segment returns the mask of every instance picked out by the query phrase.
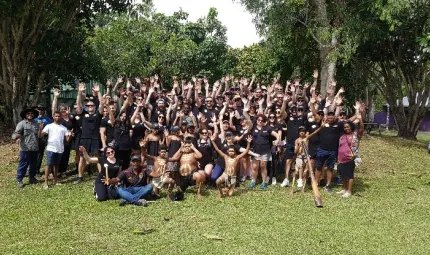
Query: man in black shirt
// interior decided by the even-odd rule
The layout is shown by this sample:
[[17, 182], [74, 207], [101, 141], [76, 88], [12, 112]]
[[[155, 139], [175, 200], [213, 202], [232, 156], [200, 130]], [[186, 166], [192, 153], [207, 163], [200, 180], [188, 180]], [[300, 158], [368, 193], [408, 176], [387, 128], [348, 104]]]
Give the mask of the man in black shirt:
[[120, 206], [123, 206], [127, 204], [131, 204], [139, 206], [147, 206], [147, 202], [144, 198], [150, 195], [153, 189], [153, 185], [148, 183], [148, 177], [145, 170], [141, 165], [141, 158], [138, 154], [131, 157], [131, 164], [129, 168], [119, 173], [117, 177], [107, 180], [102, 180], [109, 185], [119, 183], [123, 184], [117, 189], [117, 193], [121, 199], [119, 203]]
[[325, 190], [330, 193], [332, 192], [331, 184], [333, 173], [334, 166], [336, 162], [337, 158], [337, 154], [340, 136], [342, 131], [342, 126], [336, 119], [335, 112], [328, 112], [326, 122], [323, 128], [319, 131], [320, 142], [320, 146], [317, 150], [316, 157], [316, 172], [315, 177], [318, 182], [320, 180], [322, 171], [325, 163], [327, 168], [327, 180]]
[[295, 157], [294, 153], [295, 149], [295, 140], [299, 137], [298, 129], [302, 126], [306, 126], [307, 120], [303, 113], [304, 108], [293, 105], [290, 108], [290, 113], [287, 119], [287, 131], [286, 156], [286, 173], [285, 178], [280, 187], [284, 187], [289, 185], [289, 181], [288, 179], [290, 170]]
[[[94, 155], [98, 153], [100, 148], [100, 125], [103, 113], [104, 107], [104, 101], [101, 94], [99, 90], [99, 85], [95, 84], [93, 87], [93, 93], [96, 93], [98, 96], [100, 104], [96, 112], [96, 106], [94, 102], [90, 100], [86, 102], [86, 106], [89, 112], [83, 112], [81, 102], [82, 95], [86, 89], [85, 87], [85, 83], [80, 83], [79, 86], [77, 98], [77, 107], [76, 112], [82, 121], [82, 131], [79, 143], [79, 146], [83, 146], [86, 150], [90, 154]], [[78, 179], [73, 183], [78, 184], [83, 181], [83, 174], [87, 163], [84, 157], [80, 157], [79, 165], [78, 170]]]

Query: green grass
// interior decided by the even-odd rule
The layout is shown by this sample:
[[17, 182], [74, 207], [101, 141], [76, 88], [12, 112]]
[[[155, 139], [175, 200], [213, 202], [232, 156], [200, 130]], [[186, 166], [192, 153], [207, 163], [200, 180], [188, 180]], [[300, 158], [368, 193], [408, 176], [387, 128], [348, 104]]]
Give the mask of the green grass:
[[[26, 186], [23, 190], [17, 190], [14, 178], [16, 164], [0, 168], [0, 216], [0, 254], [243, 254], [429, 254], [430, 250], [428, 243], [430, 224], [428, 217], [430, 205], [430, 178], [428, 174], [430, 162], [424, 141], [411, 142], [388, 136], [373, 136], [362, 139], [361, 152], [364, 162], [358, 170], [354, 195], [347, 200], [321, 191], [324, 208], [316, 208], [313, 203], [311, 191], [289, 195], [289, 189], [269, 186], [268, 191], [248, 190], [242, 186], [234, 197], [215, 201], [216, 192], [213, 188], [206, 190], [202, 201], [197, 201], [191, 188], [184, 202], [167, 202], [164, 198], [146, 208], [128, 206], [119, 208], [116, 200], [98, 203], [92, 197], [92, 183], [88, 178], [86, 184], [75, 186], [69, 183], [46, 191], [39, 185]], [[154, 232], [144, 235], [132, 234], [135, 229], [153, 229]], [[206, 239], [205, 234], [217, 235], [224, 240]]]

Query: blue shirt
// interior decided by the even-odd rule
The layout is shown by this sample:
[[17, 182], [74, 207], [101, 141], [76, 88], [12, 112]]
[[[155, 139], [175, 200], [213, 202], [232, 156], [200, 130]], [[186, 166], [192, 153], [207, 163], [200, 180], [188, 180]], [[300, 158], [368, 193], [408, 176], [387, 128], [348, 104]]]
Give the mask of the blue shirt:
[[45, 126], [52, 123], [53, 122], [50, 118], [46, 116], [41, 116], [43, 117], [38, 118], [40, 117], [35, 118], [34, 121], [36, 123], [40, 122], [39, 121], [40, 119], [41, 121], [44, 125]]

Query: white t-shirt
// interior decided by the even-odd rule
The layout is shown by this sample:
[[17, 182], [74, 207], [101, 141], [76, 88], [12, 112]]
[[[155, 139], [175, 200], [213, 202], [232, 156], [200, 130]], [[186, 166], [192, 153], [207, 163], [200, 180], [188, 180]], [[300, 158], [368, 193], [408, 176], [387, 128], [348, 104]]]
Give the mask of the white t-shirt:
[[48, 134], [47, 151], [58, 153], [63, 153], [64, 151], [64, 140], [66, 135], [68, 131], [67, 130], [63, 125], [59, 124], [52, 123], [45, 126], [42, 132]]

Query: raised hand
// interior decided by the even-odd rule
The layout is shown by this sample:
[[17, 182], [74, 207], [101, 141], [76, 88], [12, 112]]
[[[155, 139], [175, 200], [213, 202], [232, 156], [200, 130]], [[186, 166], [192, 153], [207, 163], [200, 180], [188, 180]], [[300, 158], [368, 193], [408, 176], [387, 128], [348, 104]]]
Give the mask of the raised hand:
[[59, 89], [58, 88], [54, 88], [53, 95], [54, 93], [54, 97], [59, 97], [60, 93]]
[[305, 82], [304, 87], [304, 89], [306, 89], [310, 87], [310, 84], [307, 82]]
[[86, 88], [86, 87], [85, 83], [82, 82], [81, 84], [80, 82], [78, 88], [79, 92], [85, 92]]
[[332, 102], [331, 100], [326, 99], [326, 102], [325, 107], [327, 108], [331, 106]]
[[345, 92], [344, 87], [341, 87], [338, 92], [338, 94], [344, 93]]
[[314, 96], [313, 95], [310, 99], [310, 103], [313, 104], [317, 103], [316, 102], [316, 97]]
[[264, 98], [262, 98], [258, 100], [258, 104], [261, 106], [262, 106], [264, 102]]
[[92, 90], [95, 92], [99, 92], [100, 91], [100, 87], [98, 83], [95, 83], [93, 86]]
[[87, 152], [86, 151], [85, 147], [81, 146], [79, 146], [79, 151], [85, 153], [83, 152]]
[[250, 143], [252, 142], [252, 137], [253, 136], [249, 135], [248, 136], [246, 139], [247, 142]]
[[106, 85], [109, 89], [110, 86], [111, 88], [112, 82], [109, 78], [106, 83]]
[[300, 84], [300, 78], [296, 78], [295, 81], [294, 86], [299, 86]]
[[157, 81], [158, 81], [159, 77], [158, 78], [158, 74], [155, 74], [154, 76], [154, 80]]
[[213, 113], [211, 119], [212, 123], [216, 123], [217, 118], [216, 117], [215, 113]]
[[342, 100], [343, 101], [341, 96], [339, 96], [335, 98], [335, 102], [337, 106], [338, 105], [342, 104]]
[[316, 68], [313, 73], [313, 79], [317, 79], [318, 77], [318, 71]]
[[138, 77], [135, 78], [136, 82], [136, 83], [141, 84], [141, 79]]

